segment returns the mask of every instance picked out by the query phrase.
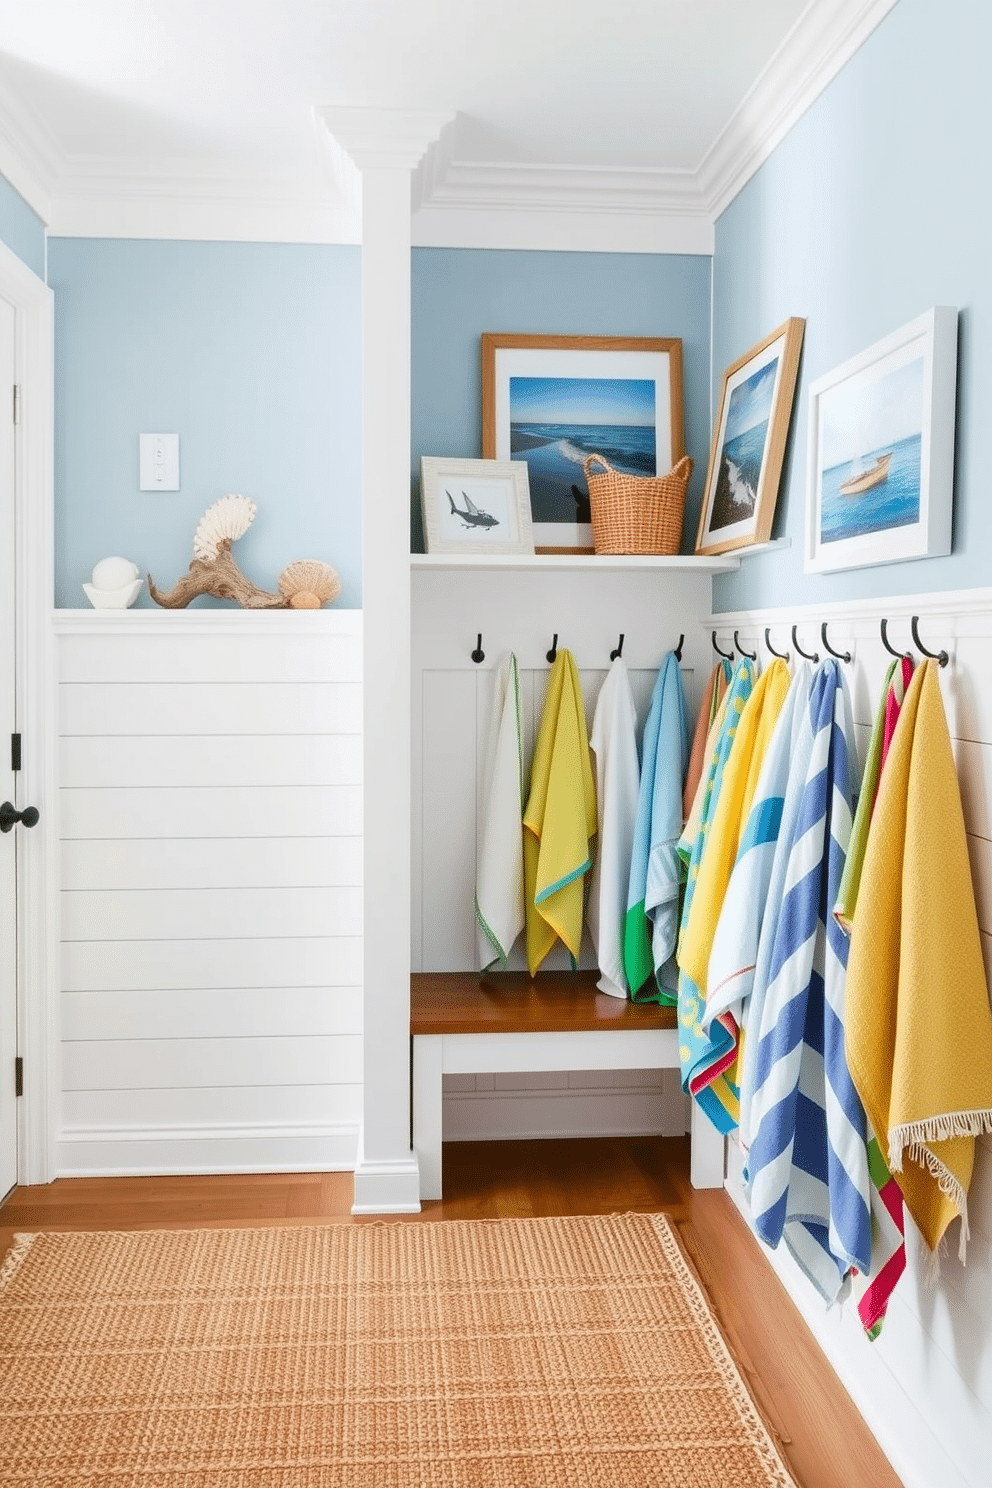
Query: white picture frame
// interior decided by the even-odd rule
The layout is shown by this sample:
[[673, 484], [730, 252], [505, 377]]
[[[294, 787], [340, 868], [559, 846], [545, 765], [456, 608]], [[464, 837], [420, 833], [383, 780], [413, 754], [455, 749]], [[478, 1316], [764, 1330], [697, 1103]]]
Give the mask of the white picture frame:
[[422, 456], [421, 461], [421, 494], [425, 550], [431, 554], [534, 554], [527, 464], [519, 461]]
[[809, 442], [804, 567], [806, 572], [828, 572], [950, 554], [951, 549], [958, 313], [955, 307], [937, 306], [812, 383], [809, 390]]

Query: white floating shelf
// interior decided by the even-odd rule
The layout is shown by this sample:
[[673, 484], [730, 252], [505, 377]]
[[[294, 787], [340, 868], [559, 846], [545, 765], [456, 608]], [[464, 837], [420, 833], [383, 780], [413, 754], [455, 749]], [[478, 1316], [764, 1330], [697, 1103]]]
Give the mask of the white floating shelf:
[[612, 570], [642, 570], [677, 571], [714, 574], [736, 571], [741, 563], [738, 555], [707, 557], [685, 556], [536, 554], [515, 555], [472, 554], [411, 554], [411, 566], [414, 570], [441, 571], [463, 571], [468, 570], [533, 572], [551, 570], [566, 570], [586, 572]]
[[679, 571], [714, 574], [738, 571], [742, 559], [789, 547], [792, 540], [787, 537], [739, 549], [731, 553], [710, 556], [680, 555], [673, 556], [580, 554], [411, 554], [411, 565], [414, 570], [442, 571], [447, 570], [515, 570], [519, 571], [564, 570], [590, 571], [594, 569]]

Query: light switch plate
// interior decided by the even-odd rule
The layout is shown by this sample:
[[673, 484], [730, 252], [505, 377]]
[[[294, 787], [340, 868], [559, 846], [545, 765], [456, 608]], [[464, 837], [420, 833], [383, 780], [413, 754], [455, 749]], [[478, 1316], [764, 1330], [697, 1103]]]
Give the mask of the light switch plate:
[[140, 433], [139, 438], [139, 473], [140, 491], [176, 491], [180, 490], [179, 469], [179, 437], [177, 433]]

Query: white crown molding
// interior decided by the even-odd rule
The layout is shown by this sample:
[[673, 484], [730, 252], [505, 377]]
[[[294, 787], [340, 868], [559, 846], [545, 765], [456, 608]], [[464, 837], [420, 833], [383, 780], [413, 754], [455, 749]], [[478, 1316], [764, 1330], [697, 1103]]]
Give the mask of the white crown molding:
[[320, 106], [314, 111], [332, 138], [347, 154], [359, 169], [416, 170], [431, 147], [437, 144], [443, 133], [455, 120], [452, 112], [325, 106]]
[[0, 92], [0, 172], [42, 221], [47, 223], [51, 215], [53, 190], [58, 175], [60, 160], [57, 150], [38, 120], [25, 109], [10, 91]]
[[583, 209], [518, 210], [465, 207], [424, 207], [412, 217], [411, 246], [421, 247], [530, 251], [712, 255], [714, 248], [714, 227], [705, 214], [604, 210], [591, 204]]
[[702, 160], [695, 174], [701, 201], [714, 222], [894, 6], [898, 0], [812, 0]]
[[714, 221], [898, 1], [894, 0], [812, 0], [695, 170], [678, 171], [647, 167], [598, 168], [578, 165], [514, 164], [456, 159], [455, 115], [447, 112], [316, 106], [312, 117], [329, 184], [280, 189], [277, 182], [234, 176], [217, 160], [198, 173], [185, 162], [161, 162], [147, 170], [138, 163], [78, 158], [62, 155], [35, 114], [9, 92], [0, 101], [0, 170], [55, 234], [356, 243], [360, 237], [360, 171], [376, 168], [412, 172], [413, 241], [421, 246], [522, 248], [559, 250], [712, 253]]
[[429, 181], [424, 205], [443, 207], [460, 206], [503, 210], [587, 211], [591, 209], [620, 211], [627, 214], [694, 211], [700, 204], [694, 172], [635, 167], [604, 168], [455, 161], [450, 164], [442, 178]]
[[240, 195], [220, 186], [216, 192], [204, 190], [202, 181], [174, 181], [167, 188], [138, 186], [132, 191], [122, 182], [114, 190], [79, 191], [78, 185], [55, 196], [48, 222], [49, 236], [343, 244], [360, 244], [360, 226], [349, 204], [302, 194], [295, 199], [268, 193], [261, 183], [255, 192], [243, 186]]

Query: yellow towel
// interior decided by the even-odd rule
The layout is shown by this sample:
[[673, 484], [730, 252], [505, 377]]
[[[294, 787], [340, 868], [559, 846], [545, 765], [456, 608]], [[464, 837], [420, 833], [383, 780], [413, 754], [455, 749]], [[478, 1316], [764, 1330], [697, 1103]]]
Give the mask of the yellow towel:
[[725, 893], [736, 858], [741, 833], [747, 819], [765, 752], [790, 685], [790, 674], [784, 661], [774, 660], [760, 677], [744, 706], [727, 763], [700, 864], [694, 896], [679, 948], [679, 965], [699, 988], [706, 989], [709, 955]]
[[597, 824], [597, 807], [584, 710], [576, 667], [570, 651], [559, 651], [549, 676], [546, 702], [533, 756], [530, 793], [524, 818], [524, 850], [527, 960], [532, 977], [560, 937], [575, 962], [581, 946], [584, 898], [584, 878], [591, 868]]
[[959, 789], [934, 661], [923, 661], [909, 686], [882, 777], [867, 845], [851, 941], [846, 998], [846, 1051], [850, 1071], [889, 1167], [904, 1194], [906, 1205], [930, 1249], [934, 1250], [956, 1214], [962, 1215], [960, 1253], [963, 1261], [968, 1232], [967, 1193], [973, 1167], [975, 1135], [992, 1130], [992, 1028]]

